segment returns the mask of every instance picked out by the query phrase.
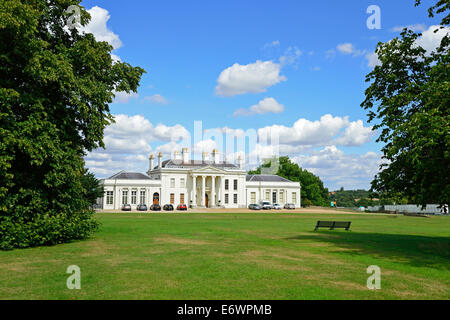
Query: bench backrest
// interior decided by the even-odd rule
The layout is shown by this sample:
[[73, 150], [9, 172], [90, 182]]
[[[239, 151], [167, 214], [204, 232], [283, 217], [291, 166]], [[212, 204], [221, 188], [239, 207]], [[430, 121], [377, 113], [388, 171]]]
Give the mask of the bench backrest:
[[317, 224], [316, 228], [322, 227], [335, 228], [349, 228], [351, 224], [351, 222], [345, 221], [318, 221]]
[[335, 225], [334, 227], [337, 228], [348, 228], [350, 226], [351, 222], [337, 221], [336, 220]]
[[318, 221], [317, 226], [320, 227], [332, 227], [334, 223], [333, 221]]

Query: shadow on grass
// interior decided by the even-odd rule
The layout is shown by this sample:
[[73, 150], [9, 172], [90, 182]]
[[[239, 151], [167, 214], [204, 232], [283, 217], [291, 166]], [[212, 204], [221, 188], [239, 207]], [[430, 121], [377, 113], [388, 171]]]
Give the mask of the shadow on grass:
[[450, 270], [450, 237], [433, 237], [413, 235], [391, 234], [343, 232], [319, 231], [321, 232], [311, 232], [310, 235], [302, 235], [286, 238], [286, 240], [308, 240], [316, 242], [318, 241], [330, 243], [342, 248], [349, 249], [351, 251], [334, 251], [334, 253], [356, 255], [366, 255], [377, 257], [381, 257], [400, 262], [417, 267], [429, 267], [444, 270]]

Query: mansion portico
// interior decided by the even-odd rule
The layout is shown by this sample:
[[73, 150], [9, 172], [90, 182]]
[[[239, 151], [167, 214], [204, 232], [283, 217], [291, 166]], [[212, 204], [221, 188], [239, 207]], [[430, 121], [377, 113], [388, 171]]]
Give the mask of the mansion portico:
[[300, 207], [300, 184], [274, 175], [247, 175], [243, 167], [243, 161], [239, 158], [236, 164], [221, 161], [218, 150], [214, 150], [211, 155], [203, 153], [202, 160], [190, 160], [188, 149], [183, 149], [182, 153], [175, 151], [172, 159], [163, 161], [161, 152], [159, 153], [156, 165], [154, 156], [150, 154], [149, 163], [149, 169], [146, 174], [140, 173], [120, 172], [106, 179], [101, 180], [104, 186], [105, 196], [99, 200], [99, 205], [104, 209], [120, 209], [123, 204], [130, 204], [134, 208], [139, 204], [157, 204], [164, 205], [169, 203], [174, 205], [185, 204], [193, 208], [199, 207], [218, 208], [246, 208], [249, 204], [264, 201], [281, 204], [294, 203], [296, 207]]

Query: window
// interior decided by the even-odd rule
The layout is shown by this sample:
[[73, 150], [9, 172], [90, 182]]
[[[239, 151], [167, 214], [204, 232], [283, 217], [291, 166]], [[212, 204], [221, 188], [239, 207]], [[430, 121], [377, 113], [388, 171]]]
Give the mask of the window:
[[225, 204], [228, 204], [229, 202], [229, 194], [225, 194]]
[[233, 195], [233, 200], [234, 204], [237, 204], [238, 202], [238, 195], [236, 194]]
[[229, 181], [227, 178], [225, 181], [225, 190], [229, 190]]
[[133, 190], [131, 194], [131, 204], [136, 204], [137, 200], [137, 191]]
[[128, 191], [126, 190], [124, 190], [122, 194], [122, 204], [128, 204]]
[[293, 192], [292, 195], [292, 201], [295, 205], [297, 202], [297, 196], [296, 192]]
[[[185, 179], [183, 178], [181, 178], [180, 182], [180, 186], [181, 188], [185, 188]], [[182, 203], [184, 203], [183, 201]]]
[[280, 203], [284, 203], [284, 191], [280, 191], [279, 197], [280, 201]]
[[250, 198], [251, 200], [249, 201], [253, 204], [256, 203], [256, 192], [251, 192]]
[[185, 203], [184, 200], [184, 193], [181, 193], [180, 196], [180, 204], [184, 204]]
[[140, 204], [145, 204], [146, 202], [146, 192], [142, 190], [140, 192]]
[[171, 178], [170, 181], [170, 186], [171, 188], [175, 188], [175, 178]]
[[238, 190], [238, 180], [234, 180], [234, 189], [235, 191]]
[[277, 192], [275, 192], [277, 191], [273, 192], [272, 197], [272, 202], [273, 204], [277, 203]]
[[270, 201], [270, 192], [271, 191], [267, 190], [265, 195], [265, 199], [266, 201]]
[[170, 196], [170, 203], [173, 204], [175, 203], [174, 194], [175, 193], [171, 193]]
[[113, 191], [107, 191], [106, 194], [106, 204], [109, 205], [113, 205]]

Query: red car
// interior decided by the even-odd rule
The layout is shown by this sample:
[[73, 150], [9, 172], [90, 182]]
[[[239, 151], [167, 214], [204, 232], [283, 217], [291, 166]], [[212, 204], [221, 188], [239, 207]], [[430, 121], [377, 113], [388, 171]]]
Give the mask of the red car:
[[187, 205], [185, 204], [180, 204], [177, 206], [177, 210], [183, 211], [187, 211]]

